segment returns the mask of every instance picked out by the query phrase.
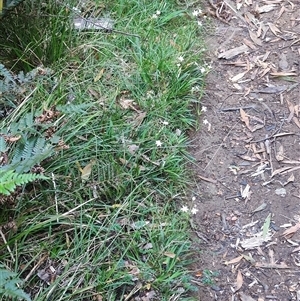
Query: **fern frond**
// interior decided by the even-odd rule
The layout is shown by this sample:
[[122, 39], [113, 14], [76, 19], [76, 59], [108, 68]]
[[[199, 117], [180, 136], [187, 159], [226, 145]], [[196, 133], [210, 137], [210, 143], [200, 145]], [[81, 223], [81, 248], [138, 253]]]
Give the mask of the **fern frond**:
[[7, 297], [17, 299], [15, 300], [20, 300], [31, 301], [31, 300], [30, 296], [17, 286], [21, 281], [17, 276], [17, 274], [10, 271], [6, 269], [0, 267], [0, 297]]
[[0, 172], [0, 194], [6, 195], [10, 195], [16, 188], [18, 186], [20, 186], [39, 179], [47, 179], [47, 177], [41, 175], [35, 174], [20, 174], [11, 170], [9, 170], [4, 172]]

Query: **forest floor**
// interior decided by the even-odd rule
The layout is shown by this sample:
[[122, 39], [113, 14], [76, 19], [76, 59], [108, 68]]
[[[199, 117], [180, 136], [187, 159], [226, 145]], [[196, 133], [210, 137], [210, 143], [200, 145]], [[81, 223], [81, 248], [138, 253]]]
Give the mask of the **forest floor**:
[[[192, 145], [191, 152], [196, 159], [195, 171], [196, 177], [193, 201], [199, 212], [192, 221], [195, 237], [195, 246], [202, 250], [202, 255], [194, 267], [194, 275], [199, 278], [200, 291], [197, 296], [201, 301], [216, 300], [260, 301], [265, 300], [300, 300], [299, 268], [300, 262], [300, 220], [300, 121], [299, 117], [300, 101], [299, 71], [300, 37], [299, 1], [269, 0], [256, 2], [224, 0], [218, 3], [210, 3], [204, 13], [215, 14], [214, 29], [207, 39], [208, 55], [212, 68], [207, 78], [201, 118], [202, 130], [191, 134]], [[211, 285], [203, 286], [203, 280]]]

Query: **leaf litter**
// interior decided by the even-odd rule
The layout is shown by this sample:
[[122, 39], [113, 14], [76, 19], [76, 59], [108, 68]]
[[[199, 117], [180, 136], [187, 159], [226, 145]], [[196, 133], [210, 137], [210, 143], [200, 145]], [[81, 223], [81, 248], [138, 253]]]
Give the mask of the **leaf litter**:
[[[193, 221], [200, 228], [196, 231], [206, 238], [205, 245], [209, 253], [221, 254], [214, 259], [209, 255], [202, 262], [210, 270], [214, 268], [220, 270], [224, 276], [218, 282], [219, 290], [213, 290], [199, 295], [201, 300], [239, 300], [243, 301], [280, 300], [300, 300], [300, 292], [297, 288], [298, 277], [294, 270], [300, 263], [296, 258], [299, 254], [300, 227], [295, 212], [300, 216], [299, 199], [300, 162], [299, 117], [299, 56], [299, 15], [300, 3], [280, 0], [255, 2], [226, 0], [217, 2], [219, 8], [222, 2], [231, 13], [230, 27], [225, 24], [217, 23], [215, 40], [209, 39], [213, 52], [212, 59], [215, 72], [207, 76], [207, 96], [203, 97], [203, 104], [218, 114], [203, 113], [203, 119], [209, 120], [213, 127], [210, 132], [205, 129], [195, 137], [202, 143], [193, 152], [199, 165], [197, 175], [200, 194], [203, 198], [201, 205], [202, 217]], [[284, 288], [279, 284], [278, 272], [285, 281], [289, 280]], [[233, 214], [239, 210], [239, 215]]]

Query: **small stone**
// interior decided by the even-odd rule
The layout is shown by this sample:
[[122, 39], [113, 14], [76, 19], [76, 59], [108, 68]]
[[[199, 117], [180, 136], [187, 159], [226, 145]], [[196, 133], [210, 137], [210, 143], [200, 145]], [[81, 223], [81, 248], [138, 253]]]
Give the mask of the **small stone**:
[[279, 188], [275, 190], [275, 194], [281, 196], [281, 197], [285, 197], [287, 193], [285, 188]]

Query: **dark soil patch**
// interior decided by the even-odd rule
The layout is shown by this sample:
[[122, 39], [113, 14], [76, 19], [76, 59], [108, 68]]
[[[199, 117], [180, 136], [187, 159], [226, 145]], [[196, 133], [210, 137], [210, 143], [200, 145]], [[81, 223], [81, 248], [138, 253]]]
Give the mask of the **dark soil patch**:
[[[206, 92], [201, 104], [206, 108], [201, 117], [202, 129], [192, 137], [193, 143], [192, 154], [196, 159], [195, 169], [197, 180], [197, 186], [193, 193], [198, 196], [195, 202], [199, 211], [193, 219], [195, 234], [195, 243], [203, 252], [194, 271], [195, 283], [199, 285], [198, 299], [202, 301], [215, 300], [239, 300], [243, 301], [260, 300], [300, 300], [299, 266], [300, 262], [300, 234], [293, 227], [290, 235], [283, 235], [284, 231], [300, 222], [300, 87], [299, 83], [300, 55], [300, 35], [299, 2], [275, 1], [243, 2], [238, 12], [236, 4], [229, 1], [222, 1], [222, 5], [215, 3], [219, 9], [226, 9], [232, 16], [229, 25], [220, 21], [223, 12], [219, 10], [215, 33], [208, 38], [209, 56], [212, 61], [212, 71], [208, 74]], [[231, 58], [220, 58], [225, 51], [236, 48], [243, 45], [248, 45], [248, 49]], [[213, 285], [203, 285], [203, 273], [207, 271], [218, 272], [218, 276], [212, 277]], [[268, 215], [271, 221], [268, 226]], [[257, 238], [260, 232], [262, 238]], [[237, 292], [237, 282], [240, 287]]]

